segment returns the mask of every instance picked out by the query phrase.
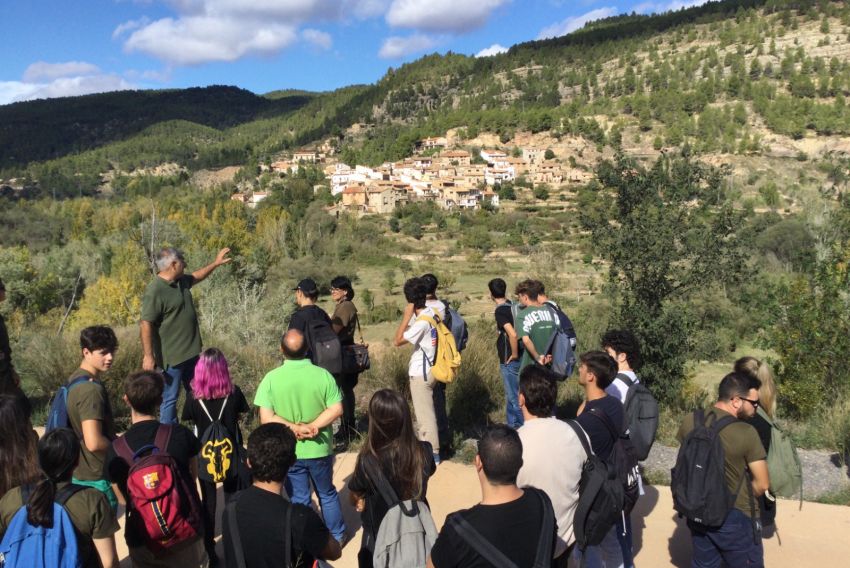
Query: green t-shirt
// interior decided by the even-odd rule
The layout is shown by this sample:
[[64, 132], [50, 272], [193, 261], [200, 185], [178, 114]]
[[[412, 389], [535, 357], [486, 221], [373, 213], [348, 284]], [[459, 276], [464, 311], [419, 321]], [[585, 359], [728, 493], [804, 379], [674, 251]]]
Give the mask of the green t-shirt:
[[157, 276], [147, 287], [143, 295], [141, 319], [152, 323], [156, 330], [153, 340], [156, 362], [160, 367], [175, 366], [196, 356], [200, 353], [202, 346], [197, 316], [191, 293], [194, 280], [192, 275], [186, 274], [171, 283]]
[[[257, 388], [254, 405], [271, 410], [277, 415], [292, 423], [310, 423], [331, 405], [341, 402], [341, 393], [332, 375], [325, 370], [312, 364], [307, 358], [300, 360], [286, 360], [283, 365], [267, 373]], [[297, 459], [309, 459], [325, 457], [332, 454], [332, 427], [328, 425], [320, 430], [317, 436], [311, 439], [297, 441], [296, 454]]]
[[[557, 316], [551, 310], [544, 307], [528, 306], [517, 313], [515, 325], [518, 339], [521, 343], [523, 338], [529, 336], [538, 354], [543, 354], [552, 335], [559, 323]], [[534, 362], [527, 348], [523, 353], [520, 369]]]
[[[76, 493], [66, 502], [65, 507], [72, 523], [83, 538], [78, 538], [78, 547], [80, 551], [80, 556], [83, 568], [100, 568], [101, 562], [91, 539], [101, 539], [110, 537], [120, 529], [119, 525], [106, 496], [96, 489], [86, 489]], [[0, 539], [4, 535], [14, 516], [23, 505], [21, 487], [9, 490], [0, 500]], [[65, 482], [57, 484], [57, 490], [68, 484]]]
[[[83, 439], [82, 426], [82, 420], [101, 420], [102, 431], [105, 437], [111, 440], [115, 438], [114, 422], [107, 391], [103, 385], [89, 381], [78, 384], [69, 390], [67, 398], [67, 408], [69, 420], [72, 428], [79, 438], [81, 447], [81, 455], [79, 463], [74, 472], [74, 477], [79, 480], [90, 481], [104, 479], [103, 469], [106, 451], [94, 453], [87, 448]], [[90, 376], [89, 372], [79, 369], [70, 376], [68, 383], [79, 376]]]
[[[749, 492], [746, 486], [742, 485], [741, 479], [744, 474], [747, 464], [766, 459], [766, 453], [755, 428], [746, 422], [740, 420], [722, 429], [719, 436], [724, 448], [725, 458], [725, 475], [727, 486], [730, 492], [735, 493], [740, 488], [734, 506], [746, 515], [751, 516]], [[677, 434], [677, 438], [680, 444], [693, 429], [694, 419], [694, 414], [690, 413], [684, 419]], [[704, 412], [708, 422], [710, 415], [714, 414], [717, 420], [730, 414], [718, 408], [712, 408]], [[759, 507], [758, 499], [754, 499], [754, 507], [757, 512]], [[743, 483], [749, 482], [745, 479]]]

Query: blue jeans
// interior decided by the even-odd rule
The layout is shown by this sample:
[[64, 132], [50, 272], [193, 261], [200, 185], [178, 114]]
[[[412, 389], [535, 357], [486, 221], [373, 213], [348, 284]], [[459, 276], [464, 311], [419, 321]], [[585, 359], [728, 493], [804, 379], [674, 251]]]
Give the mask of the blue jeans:
[[721, 560], [730, 568], [760, 568], [764, 566], [763, 549], [761, 535], [755, 536], [751, 519], [739, 510], [733, 507], [722, 526], [715, 529], [708, 529], [689, 523], [692, 536], [693, 553], [692, 562], [692, 568], [720, 568]]
[[506, 414], [508, 426], [516, 429], [524, 424], [524, 419], [518, 402], [519, 386], [519, 370], [520, 364], [518, 360], [515, 360], [505, 364], [500, 364], [500, 372], [504, 383], [506, 402]]
[[163, 398], [160, 409], [160, 422], [166, 424], [178, 424], [177, 411], [176, 407], [181, 383], [188, 394], [190, 387], [190, 383], [194, 376], [194, 368], [200, 356], [195, 356], [190, 359], [178, 364], [174, 366], [167, 366], [164, 371], [165, 384], [164, 387]]
[[316, 491], [320, 504], [325, 524], [333, 537], [339, 542], [343, 541], [346, 529], [341, 511], [338, 493], [333, 483], [333, 471], [334, 455], [321, 458], [295, 460], [295, 464], [289, 469], [285, 484], [286, 489], [293, 503], [311, 506], [311, 482]]

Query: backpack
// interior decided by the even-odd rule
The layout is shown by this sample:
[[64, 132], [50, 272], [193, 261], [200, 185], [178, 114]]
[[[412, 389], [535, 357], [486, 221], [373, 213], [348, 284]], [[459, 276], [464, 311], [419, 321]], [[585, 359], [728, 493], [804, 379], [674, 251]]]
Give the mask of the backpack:
[[133, 453], [124, 435], [113, 443], [114, 450], [130, 467], [127, 480], [128, 506], [135, 514], [128, 520], [128, 524], [134, 521], [136, 530], [142, 535], [148, 549], [155, 553], [160, 553], [178, 544], [202, 535], [200, 507], [194, 485], [187, 480], [181, 472], [175, 459], [166, 452], [174, 427], [169, 424], [159, 424], [154, 444], [145, 446]]
[[198, 478], [205, 481], [216, 483], [235, 478], [237, 474], [238, 459], [239, 455], [235, 438], [229, 430], [221, 421], [222, 416], [229, 397], [226, 397], [223, 402], [217, 419], [213, 419], [203, 401], [199, 398], [197, 401], [211, 422], [204, 431], [200, 439], [199, 465]]
[[796, 448], [788, 435], [776, 426], [775, 422], [770, 418], [760, 405], [756, 411], [771, 427], [771, 439], [767, 459], [767, 463], [770, 479], [770, 490], [772, 494], [790, 498], [798, 493], [802, 504], [802, 467]]
[[[437, 332], [437, 347], [435, 357], [433, 362], [429, 361], [432, 374], [436, 380], [445, 383], [450, 383], [457, 377], [461, 361], [461, 355], [457, 349], [454, 337], [447, 327], [436, 314], [433, 318], [426, 315], [421, 315], [416, 319], [428, 322]], [[423, 350], [423, 358], [426, 357]]]
[[83, 486], [70, 484], [57, 491], [53, 506], [53, 525], [49, 528], [30, 525], [27, 519], [27, 504], [32, 486], [24, 485], [21, 489], [23, 505], [14, 515], [0, 543], [0, 565], [4, 568], [79, 568], [83, 565], [79, 555], [76, 530], [64, 506], [71, 496], [87, 488]]
[[373, 567], [378, 568], [425, 568], [431, 549], [436, 541], [438, 534], [428, 506], [419, 499], [401, 501], [392, 487], [378, 467], [374, 467], [367, 459], [364, 463], [367, 475], [384, 501], [390, 507], [378, 528], [373, 547]]
[[576, 350], [577, 344], [577, 336], [572, 322], [567, 314], [559, 307], [557, 303], [551, 300], [547, 300], [544, 304], [554, 309], [558, 317], [559, 324], [561, 328], [571, 340], [571, 345], [575, 351]]
[[[567, 379], [572, 373], [576, 363], [576, 359], [570, 338], [563, 330], [560, 325], [556, 325], [542, 354], [552, 355], [552, 360], [550, 368], [556, 380], [563, 381]], [[553, 314], [558, 322], [557, 311], [547, 304], [547, 307]]]
[[332, 374], [337, 375], [342, 372], [342, 347], [338, 336], [333, 330], [330, 323], [323, 318], [316, 318], [308, 321], [306, 325], [305, 334], [310, 353], [310, 357], [313, 364], [323, 368]]
[[[226, 504], [223, 514], [222, 525], [228, 527], [228, 533], [229, 541], [233, 548], [234, 554], [237, 564], [236, 568], [246, 568], [243, 545], [242, 547], [241, 535], [236, 516], [236, 509], [240, 494], [238, 493]], [[290, 568], [291, 564], [291, 521], [293, 504], [291, 502], [285, 514], [284, 533], [284, 546], [285, 554], [282, 566], [286, 568]]]
[[[512, 302], [511, 300], [507, 300], [506, 304], [510, 307], [511, 315], [511, 325], [516, 329], [516, 320], [520, 307], [518, 302]], [[504, 338], [504, 343], [505, 349], [504, 358], [507, 359], [510, 355], [510, 347], [508, 337], [504, 330], [499, 330], [499, 334]], [[518, 354], [521, 358], [524, 349], [524, 345], [522, 341], [518, 340]]]
[[[45, 429], [46, 433], [56, 429], [63, 428], [71, 429], [70, 421], [67, 409], [67, 401], [68, 395], [71, 389], [76, 386], [91, 379], [91, 377], [85, 375], [76, 378], [70, 382], [59, 387], [51, 402]], [[99, 381], [94, 380], [93, 382], [100, 385]]]
[[577, 421], [571, 420], [566, 422], [574, 430], [586, 453], [586, 460], [583, 466], [579, 486], [579, 497], [574, 516], [574, 532], [578, 549], [584, 551], [589, 546], [599, 545], [614, 525], [621, 520], [625, 526], [625, 515], [624, 511], [625, 495], [623, 484], [618, 477], [616, 470], [593, 452], [588, 435]]
[[[447, 520], [461, 539], [468, 544], [485, 560], [496, 568], [518, 568], [516, 564], [513, 562], [481, 534], [459, 514], [453, 514]], [[552, 564], [555, 524], [554, 511], [549, 499], [544, 492], [532, 487], [527, 487], [523, 489], [536, 494], [542, 504], [543, 510], [542, 524], [534, 561], [530, 568], [549, 568]]]
[[[694, 411], [694, 428], [683, 440], [678, 453], [675, 465], [671, 472], [671, 488], [675, 510], [682, 516], [694, 523], [707, 527], [720, 527], [733, 507], [738, 493], [747, 475], [743, 475], [734, 495], [727, 488], [725, 473], [725, 451], [719, 434], [727, 426], [738, 421], [734, 416], [725, 416], [719, 419], [713, 414], [711, 424], [705, 425], [705, 413], [702, 409]], [[751, 484], [746, 485], [750, 486], [751, 506], [754, 507]]]
[[623, 407], [628, 426], [629, 436], [638, 460], [642, 461], [646, 460], [655, 439], [659, 421], [659, 409], [657, 400], [643, 383], [634, 381], [627, 375], [621, 373], [616, 376], [628, 387]]
[[445, 308], [444, 324], [449, 328], [455, 340], [458, 352], [462, 352], [465, 348], [467, 344], [469, 335], [467, 325], [465, 321], [458, 311], [450, 307], [447, 301], [442, 301]]

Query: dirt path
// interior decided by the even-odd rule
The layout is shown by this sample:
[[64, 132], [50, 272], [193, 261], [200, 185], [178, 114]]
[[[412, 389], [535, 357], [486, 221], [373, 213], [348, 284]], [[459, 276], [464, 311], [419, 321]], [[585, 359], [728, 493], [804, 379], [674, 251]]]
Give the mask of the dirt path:
[[[796, 568], [802, 566], [831, 566], [843, 564], [847, 551], [846, 535], [850, 534], [850, 508], [806, 502], [800, 511], [796, 502], [783, 500], [779, 503], [777, 518], [778, 537], [765, 540], [765, 563], [772, 568]], [[669, 488], [662, 486], [648, 486], [645, 496], [641, 498], [632, 517], [636, 555], [636, 565], [651, 568], [671, 566], [686, 568], [690, 565], [690, 540], [688, 530], [674, 513]], [[474, 467], [452, 462], [444, 462], [429, 483], [428, 496], [435, 522], [440, 528], [448, 514], [458, 509], [472, 507], [480, 498], [480, 491]], [[356, 456], [352, 454], [340, 454], [335, 465], [335, 481], [339, 490], [346, 522], [351, 530], [357, 530], [354, 538], [346, 545], [341, 559], [330, 564], [335, 568], [357, 568], [356, 558], [361, 536], [359, 516], [348, 504], [348, 492], [344, 489], [354, 467]], [[122, 535], [118, 535], [118, 545], [123, 568], [130, 566]], [[219, 556], [223, 557], [222, 544], [218, 542]]]

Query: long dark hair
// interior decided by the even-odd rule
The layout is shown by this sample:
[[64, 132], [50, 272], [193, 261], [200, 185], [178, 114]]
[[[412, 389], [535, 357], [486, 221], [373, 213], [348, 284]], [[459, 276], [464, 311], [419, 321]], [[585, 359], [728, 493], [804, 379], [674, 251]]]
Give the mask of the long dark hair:
[[403, 500], [421, 498], [424, 464], [423, 450], [415, 434], [410, 409], [405, 399], [398, 392], [388, 389], [383, 389], [376, 392], [370, 401], [368, 410], [369, 422], [367, 438], [360, 451], [358, 460], [374, 458], [380, 466], [383, 473], [399, 492], [399, 498]]
[[39, 473], [36, 458], [37, 437], [33, 430], [27, 409], [16, 395], [0, 395], [0, 447], [0, 497], [11, 489], [37, 479]]
[[59, 482], [70, 481], [74, 470], [79, 460], [80, 448], [80, 443], [75, 433], [69, 429], [56, 429], [46, 434], [38, 443], [38, 461], [44, 477], [36, 486], [30, 495], [27, 505], [27, 519], [29, 524], [49, 528], [53, 527], [53, 504]]

